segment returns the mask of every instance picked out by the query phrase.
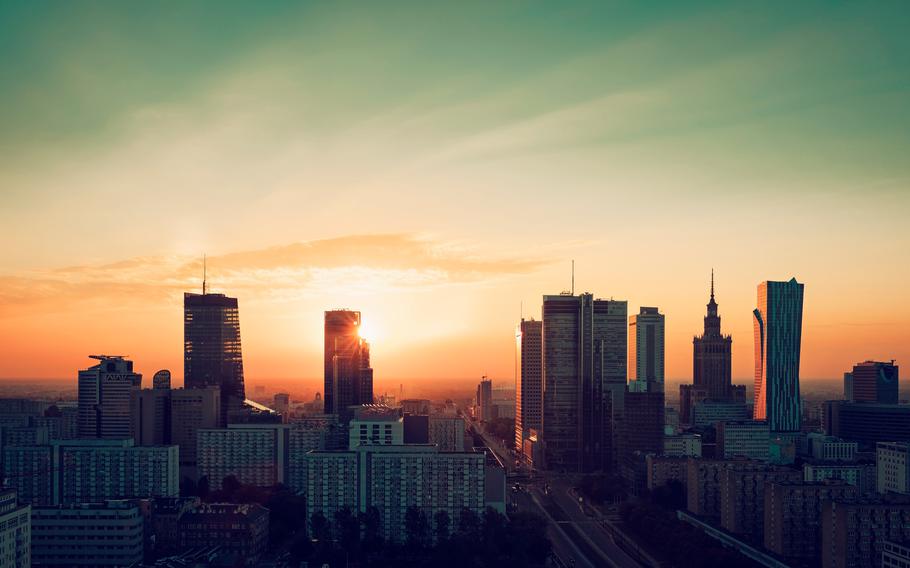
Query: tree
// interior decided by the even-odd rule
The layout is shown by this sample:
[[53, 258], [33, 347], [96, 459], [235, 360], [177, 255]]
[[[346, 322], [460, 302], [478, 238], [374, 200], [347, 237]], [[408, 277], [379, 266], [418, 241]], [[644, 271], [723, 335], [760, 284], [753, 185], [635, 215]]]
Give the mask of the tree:
[[414, 550], [421, 550], [430, 546], [430, 526], [426, 514], [419, 508], [412, 506], [407, 509], [405, 517], [405, 526], [406, 544], [409, 549]]
[[315, 545], [317, 557], [323, 559], [328, 558], [332, 551], [333, 547], [331, 525], [322, 512], [317, 511], [311, 515], [310, 522], [310, 536]]
[[449, 537], [451, 521], [447, 511], [440, 509], [434, 516], [434, 524], [436, 539], [437, 543], [447, 540]]
[[346, 507], [334, 513], [334, 521], [335, 533], [338, 539], [338, 543], [350, 556], [357, 557], [360, 553], [361, 544], [360, 523], [358, 518], [352, 514], [350, 508]]

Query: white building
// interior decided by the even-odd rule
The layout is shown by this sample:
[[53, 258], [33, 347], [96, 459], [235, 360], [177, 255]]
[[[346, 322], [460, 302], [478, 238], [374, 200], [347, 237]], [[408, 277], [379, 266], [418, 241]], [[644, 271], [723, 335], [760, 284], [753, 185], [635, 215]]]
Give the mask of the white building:
[[403, 419], [397, 409], [387, 407], [379, 405], [364, 405], [356, 409], [355, 416], [349, 423], [349, 449], [354, 449], [363, 445], [403, 445], [404, 435]]
[[137, 504], [126, 501], [108, 501], [101, 503], [86, 503], [44, 508], [34, 508], [32, 512], [32, 561], [37, 566], [94, 567], [103, 566], [131, 566], [143, 560], [143, 517]]
[[910, 444], [898, 442], [878, 442], [876, 449], [876, 464], [877, 478], [876, 489], [878, 493], [889, 493], [910, 494], [910, 455]]
[[257, 423], [244, 424], [231, 424], [225, 429], [200, 429], [197, 433], [197, 466], [199, 478], [207, 478], [210, 489], [220, 489], [225, 477], [234, 476], [240, 483], [264, 487], [286, 482], [288, 466], [289, 426], [285, 424]]
[[0, 495], [0, 568], [27, 568], [32, 565], [30, 559], [31, 539], [31, 507], [27, 505], [18, 505], [15, 490], [1, 490]]

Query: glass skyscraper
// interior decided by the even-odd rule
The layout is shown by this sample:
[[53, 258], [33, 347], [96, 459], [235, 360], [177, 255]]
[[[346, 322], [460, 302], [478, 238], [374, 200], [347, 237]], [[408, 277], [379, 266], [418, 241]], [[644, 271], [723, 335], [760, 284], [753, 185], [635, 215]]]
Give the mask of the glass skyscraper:
[[596, 471], [610, 468], [613, 458], [613, 444], [612, 411], [620, 411], [626, 386], [627, 370], [627, 302], [597, 299], [591, 294], [571, 295], [544, 295], [542, 313], [543, 379], [544, 383], [542, 433], [546, 468], [553, 470], [580, 471]]
[[665, 367], [664, 363], [665, 317], [656, 307], [641, 307], [639, 314], [631, 316], [629, 320], [629, 379], [635, 382], [630, 384], [630, 390], [637, 390], [641, 392], [664, 392]]
[[220, 294], [204, 294], [184, 293], [184, 387], [190, 389], [219, 386], [221, 390], [221, 411], [224, 421], [229, 412], [242, 409], [245, 395], [238, 303], [237, 299]]
[[368, 404], [373, 403], [373, 371], [370, 365], [370, 346], [360, 335], [361, 313], [357, 311], [343, 310], [325, 311], [324, 330], [324, 413], [329, 414], [341, 414], [349, 406]]
[[534, 320], [522, 320], [516, 332], [516, 409], [515, 416], [516, 438], [516, 447], [521, 450], [523, 442], [528, 436], [531, 429], [539, 431], [541, 427], [542, 399], [543, 384], [542, 379], [542, 358], [541, 354], [542, 342], [542, 322]]
[[787, 282], [765, 281], [758, 286], [758, 306], [754, 311], [755, 373], [754, 394], [754, 420], [767, 420], [771, 432], [798, 432], [800, 428], [800, 402], [799, 375], [804, 286], [793, 278]]

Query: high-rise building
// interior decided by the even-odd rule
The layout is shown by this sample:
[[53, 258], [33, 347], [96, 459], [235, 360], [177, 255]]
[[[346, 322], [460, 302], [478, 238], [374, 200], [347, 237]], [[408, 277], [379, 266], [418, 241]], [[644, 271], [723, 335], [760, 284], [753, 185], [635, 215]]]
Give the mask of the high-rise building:
[[32, 559], [35, 566], [60, 566], [74, 568], [108, 566], [133, 566], [142, 563], [144, 548], [144, 519], [138, 503], [120, 500], [103, 502], [70, 504], [66, 506], [32, 508]]
[[464, 451], [464, 442], [465, 424], [464, 419], [458, 416], [436, 415], [429, 415], [429, 443], [436, 445], [438, 450], [442, 452]]
[[910, 539], [910, 500], [903, 498], [884, 497], [862, 498], [854, 499], [840, 499], [824, 502], [821, 518], [821, 566], [830, 567], [876, 568], [880, 566], [884, 545], [888, 541], [902, 541]]
[[138, 445], [161, 445], [170, 443], [171, 421], [170, 417], [171, 405], [171, 389], [154, 388], [152, 389], [133, 389], [132, 394], [132, 424], [131, 429], [133, 437]]
[[720, 481], [720, 492], [721, 526], [732, 533], [740, 535], [748, 540], [758, 543], [762, 542], [763, 532], [766, 482], [798, 482], [802, 480], [802, 472], [794, 469], [753, 462], [747, 467], [729, 467], [723, 470]]
[[166, 370], [160, 370], [155, 373], [153, 377], [153, 389], [162, 389], [169, 390], [171, 387], [171, 375], [170, 371], [165, 369]]
[[613, 414], [622, 412], [627, 376], [627, 301], [595, 299], [593, 294], [576, 295], [565, 294], [544, 296], [542, 309], [543, 414], [540, 434], [543, 440], [545, 467], [552, 470], [592, 471], [610, 468], [613, 462]]
[[325, 311], [324, 328], [324, 406], [326, 414], [340, 414], [346, 411], [347, 407], [373, 403], [373, 372], [370, 366], [370, 354], [369, 345], [360, 335], [361, 315], [360, 311], [340, 310]]
[[624, 411], [622, 417], [621, 438], [617, 445], [622, 457], [626, 458], [635, 452], [660, 454], [663, 450], [664, 434], [664, 393], [659, 391], [650, 392], [626, 392]]
[[855, 403], [839, 401], [825, 401], [823, 426], [827, 434], [858, 443], [861, 450], [873, 450], [878, 441], [910, 440], [910, 405], [901, 404], [897, 405], [872, 403]]
[[[664, 356], [665, 316], [659, 312], [657, 307], [640, 307], [640, 313], [629, 318], [629, 349], [628, 353], [629, 377], [635, 383], [630, 383], [630, 390], [636, 390], [648, 392], [664, 392]], [[632, 384], [641, 385], [636, 389]]]
[[516, 389], [515, 412], [516, 448], [522, 448], [524, 439], [528, 437], [531, 429], [537, 430], [541, 429], [543, 384], [542, 375], [542, 322], [534, 320], [526, 320], [522, 319], [516, 331]]
[[201, 429], [197, 431], [197, 466], [200, 480], [205, 476], [211, 489], [216, 490], [221, 488], [223, 480], [229, 476], [234, 476], [240, 483], [262, 487], [269, 487], [287, 481], [288, 473], [289, 426], [285, 424], [251, 423], [249, 424], [231, 424], [225, 429]]
[[797, 481], [767, 481], [764, 490], [764, 546], [769, 550], [789, 560], [817, 561], [820, 553], [820, 528], [822, 507], [825, 502], [837, 499], [852, 499], [857, 497], [857, 488], [839, 480], [817, 482]]
[[31, 566], [30, 558], [31, 542], [31, 505], [18, 505], [16, 490], [0, 490], [0, 566], [7, 568], [25, 568]]
[[181, 477], [187, 477], [194, 480], [197, 478], [197, 432], [201, 429], [210, 429], [224, 426], [221, 409], [221, 389], [218, 385], [204, 388], [188, 389], [176, 389], [171, 391], [170, 399], [171, 403], [170, 410], [170, 441], [179, 447], [179, 454]]
[[494, 419], [493, 410], [493, 398], [492, 381], [484, 377], [478, 385], [476, 393], [475, 419], [482, 421], [490, 421]]
[[202, 294], [184, 293], [184, 385], [188, 390], [216, 386], [221, 388], [221, 403], [222, 421], [226, 422], [229, 413], [242, 409], [245, 398], [245, 393], [238, 302], [236, 298], [206, 292]]
[[141, 374], [133, 373], [133, 362], [121, 356], [91, 355], [92, 359], [99, 360], [98, 364], [78, 372], [78, 428], [80, 438], [124, 439], [132, 437], [131, 424], [131, 402], [134, 391], [141, 387]]
[[732, 360], [731, 356], [732, 340], [731, 335], [723, 335], [721, 329], [721, 318], [718, 314], [718, 305], [715, 300], [713, 271], [712, 270], [710, 299], [707, 305], [707, 312], [704, 318], [704, 326], [703, 335], [693, 338], [693, 384], [697, 387], [702, 387], [706, 389], [708, 398], [715, 400], [728, 400], [731, 396], [732, 378]]
[[902, 494], [910, 494], [910, 444], [903, 442], [878, 442], [876, 452], [877, 492], [883, 494], [891, 493]]
[[869, 402], [883, 404], [898, 404], [899, 400], [898, 390], [899, 384], [899, 367], [892, 362], [865, 361], [854, 366], [852, 373], [845, 373], [845, 384], [850, 383], [845, 388], [845, 399], [852, 402]]
[[758, 286], [758, 306], [754, 311], [755, 369], [754, 408], [754, 420], [767, 420], [771, 432], [796, 432], [800, 430], [800, 402], [799, 375], [804, 286], [793, 278], [786, 282], [765, 281]]

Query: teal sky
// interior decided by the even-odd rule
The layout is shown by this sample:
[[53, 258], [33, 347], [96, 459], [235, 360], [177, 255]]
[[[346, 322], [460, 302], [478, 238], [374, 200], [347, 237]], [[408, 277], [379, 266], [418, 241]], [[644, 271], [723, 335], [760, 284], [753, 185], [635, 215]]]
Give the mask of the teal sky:
[[[845, 326], [862, 316], [852, 301], [844, 316], [843, 297], [875, 297], [864, 308], [873, 320], [893, 324], [883, 358], [909, 335], [905, 318], [894, 324], [893, 305], [907, 317], [910, 237], [910, 5], [906, 2], [52, 2], [0, 0], [0, 239], [0, 310], [11, 311], [35, 299], [21, 290], [50, 290], [47, 272], [61, 267], [260, 250], [295, 243], [360, 235], [415, 235], [440, 255], [513, 260], [538, 266], [490, 298], [492, 282], [454, 291], [479, 314], [505, 302], [491, 325], [512, 329], [516, 302], [538, 305], [540, 294], [563, 288], [565, 262], [576, 257], [588, 289], [679, 310], [681, 341], [697, 331], [706, 271], [713, 265], [728, 276], [742, 342], [741, 375], [750, 370], [748, 309], [758, 280], [796, 276], [815, 287], [820, 325]], [[441, 269], [423, 261], [408, 269], [432, 282]], [[844, 361], [815, 369], [815, 376], [837, 376]], [[507, 344], [489, 368], [511, 368]], [[680, 377], [689, 371], [683, 354], [668, 363]], [[329, 294], [306, 309], [342, 301]], [[350, 266], [374, 265], [353, 255]]]

